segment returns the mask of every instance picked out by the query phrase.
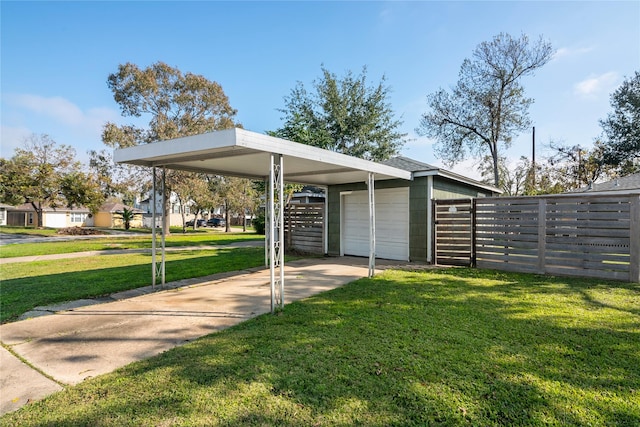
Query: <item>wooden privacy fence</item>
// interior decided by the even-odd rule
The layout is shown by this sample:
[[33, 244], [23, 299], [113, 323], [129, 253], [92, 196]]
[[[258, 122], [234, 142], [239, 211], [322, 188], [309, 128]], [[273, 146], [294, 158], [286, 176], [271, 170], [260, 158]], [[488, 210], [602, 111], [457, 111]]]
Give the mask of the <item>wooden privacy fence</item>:
[[480, 268], [493, 268], [503, 270], [603, 278], [640, 282], [640, 194], [620, 196], [599, 196], [595, 195], [492, 198], [473, 199], [473, 207], [475, 265]]
[[284, 223], [285, 227], [285, 246], [286, 250], [309, 254], [324, 254], [325, 243], [325, 226], [324, 203], [313, 203], [309, 204], [297, 203], [293, 203], [288, 205], [285, 211]]

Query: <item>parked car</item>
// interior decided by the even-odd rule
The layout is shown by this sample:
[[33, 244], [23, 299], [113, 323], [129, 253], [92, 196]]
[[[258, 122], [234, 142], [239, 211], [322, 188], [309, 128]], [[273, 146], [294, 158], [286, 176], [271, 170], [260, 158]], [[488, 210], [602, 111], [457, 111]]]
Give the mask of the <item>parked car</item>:
[[[206, 227], [208, 222], [203, 219], [198, 219], [197, 222], [197, 226], [200, 227]], [[189, 227], [193, 227], [194, 223], [194, 220], [189, 220], [191, 221], [187, 221], [185, 225]]]
[[218, 218], [212, 218], [206, 221], [207, 225], [207, 226], [214, 227], [223, 227], [226, 225], [226, 221], [224, 219]]

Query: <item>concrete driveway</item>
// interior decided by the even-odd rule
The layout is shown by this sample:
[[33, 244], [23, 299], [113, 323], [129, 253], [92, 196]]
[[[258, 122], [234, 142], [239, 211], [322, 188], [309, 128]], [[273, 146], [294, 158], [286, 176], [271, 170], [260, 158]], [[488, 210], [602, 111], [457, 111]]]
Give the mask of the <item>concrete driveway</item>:
[[[88, 378], [110, 372], [129, 363], [151, 357], [172, 348], [270, 311], [270, 293], [269, 270], [262, 269], [257, 271], [244, 271], [228, 277], [181, 285], [169, 290], [142, 295], [110, 302], [65, 309], [50, 315], [0, 325], [0, 339], [4, 348], [0, 348], [0, 413], [4, 414]], [[285, 268], [285, 304], [297, 300], [338, 287], [368, 274], [367, 259], [342, 257], [338, 258], [318, 258], [289, 262]]]

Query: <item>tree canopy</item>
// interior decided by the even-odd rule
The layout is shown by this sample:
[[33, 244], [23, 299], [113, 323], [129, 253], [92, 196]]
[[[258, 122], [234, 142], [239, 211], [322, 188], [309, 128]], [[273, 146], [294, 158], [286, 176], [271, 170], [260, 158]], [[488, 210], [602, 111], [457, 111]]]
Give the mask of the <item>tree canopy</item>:
[[228, 98], [220, 85], [216, 82], [210, 81], [203, 76], [190, 73], [183, 74], [180, 70], [173, 68], [162, 62], [158, 62], [144, 69], [140, 69], [137, 65], [129, 63], [119, 65], [117, 72], [108, 76], [107, 84], [113, 93], [114, 100], [119, 104], [123, 117], [140, 117], [147, 114], [149, 120], [147, 128], [140, 128], [133, 125], [116, 126], [112, 123], [106, 123], [103, 132], [103, 142], [110, 147], [123, 147], [186, 136], [234, 127], [236, 111], [230, 106]]
[[[162, 62], [157, 62], [144, 69], [130, 63], [119, 65], [118, 71], [108, 76], [107, 84], [113, 93], [114, 100], [119, 104], [123, 117], [148, 117], [147, 126], [125, 125], [120, 126], [109, 122], [104, 127], [102, 137], [104, 143], [111, 147], [120, 148], [198, 134], [240, 126], [235, 120], [236, 110], [230, 106], [228, 98], [219, 84], [200, 75], [185, 73]], [[183, 194], [188, 193], [183, 188], [194, 181], [188, 172], [166, 171], [166, 192], [179, 188]]]
[[634, 76], [625, 80], [622, 84], [611, 96], [611, 105], [613, 109], [606, 119], [599, 121], [606, 136], [606, 140], [603, 158], [604, 163], [615, 168], [619, 174], [624, 175], [640, 171], [640, 72], [636, 71]]
[[499, 175], [501, 151], [509, 147], [514, 137], [530, 126], [528, 110], [533, 101], [525, 96], [522, 78], [533, 73], [548, 62], [554, 53], [551, 44], [541, 38], [532, 43], [526, 35], [516, 38], [501, 32], [490, 41], [479, 44], [474, 51], [471, 59], [465, 59], [460, 69], [458, 82], [450, 92], [442, 88], [426, 97], [430, 111], [423, 114], [417, 132], [422, 135], [437, 139], [435, 150], [437, 155], [450, 165], [463, 160], [469, 155], [476, 157], [490, 156], [493, 164], [493, 181], [496, 186], [500, 185]]
[[39, 135], [33, 134], [24, 141], [24, 148], [18, 148], [11, 159], [0, 159], [0, 200], [5, 203], [13, 204], [30, 203], [38, 214], [38, 224], [43, 225], [42, 211], [44, 207], [75, 206], [85, 206], [95, 213], [103, 202], [104, 198], [94, 177], [81, 171], [80, 163], [75, 160], [75, 151], [72, 147], [57, 143], [49, 136], [45, 134]]
[[369, 160], [382, 161], [396, 155], [404, 143], [405, 134], [397, 131], [402, 122], [394, 118], [394, 114], [388, 101], [390, 88], [385, 85], [385, 77], [376, 85], [367, 85], [367, 70], [364, 66], [360, 75], [354, 75], [350, 70], [341, 79], [322, 66], [322, 76], [313, 82], [313, 92], [308, 92], [302, 83], [298, 82], [289, 95], [285, 97], [285, 107], [279, 110], [283, 114], [284, 126], [268, 134], [301, 143], [315, 146]]

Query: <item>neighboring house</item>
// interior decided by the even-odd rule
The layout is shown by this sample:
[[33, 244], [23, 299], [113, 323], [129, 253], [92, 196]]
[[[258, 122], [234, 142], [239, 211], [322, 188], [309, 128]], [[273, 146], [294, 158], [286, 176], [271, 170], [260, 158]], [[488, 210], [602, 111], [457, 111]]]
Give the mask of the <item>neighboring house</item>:
[[14, 206], [0, 203], [0, 226], [4, 226], [8, 225], [7, 222], [7, 211], [10, 210], [14, 210]]
[[626, 176], [601, 183], [595, 183], [571, 192], [572, 193], [580, 193], [591, 194], [606, 195], [629, 194], [640, 194], [640, 173], [630, 175]]
[[294, 192], [291, 198], [290, 203], [325, 203], [325, 193], [323, 189], [313, 186], [304, 186], [300, 192]]
[[[169, 211], [165, 214], [169, 216], [169, 226], [183, 226], [183, 219], [180, 210], [180, 203], [175, 193], [172, 193], [169, 198]], [[152, 219], [153, 206], [154, 201], [151, 193], [147, 198], [135, 203], [135, 207], [140, 209], [144, 214], [144, 226], [151, 228], [153, 220]], [[162, 196], [159, 192], [156, 199], [156, 212], [159, 218], [162, 211]], [[193, 214], [191, 213], [190, 206], [186, 204], [185, 209], [185, 217], [187, 221], [193, 219]], [[221, 209], [219, 207], [216, 212], [212, 212], [211, 215], [221, 213]], [[207, 219], [204, 215], [202, 219]]]
[[[153, 194], [149, 194], [148, 198], [136, 202], [133, 206], [140, 209], [146, 213], [152, 213], [153, 209], [154, 199]], [[176, 194], [172, 192], [169, 197], [169, 211], [166, 213], [176, 214], [180, 214], [180, 204]], [[155, 199], [156, 208], [156, 212], [161, 212], [162, 208], [162, 194], [158, 193]], [[189, 212], [187, 205], [187, 213]]]
[[[432, 262], [432, 200], [439, 199], [471, 198], [495, 196], [501, 193], [499, 189], [472, 179], [405, 157], [397, 157], [382, 163], [412, 172], [412, 181], [400, 180], [375, 181], [375, 197], [376, 257], [390, 259]], [[333, 185], [328, 187], [327, 254], [332, 255], [369, 256], [368, 193], [366, 183], [358, 182], [349, 184]]]
[[104, 203], [93, 217], [93, 225], [97, 227], [118, 228], [124, 228], [124, 226], [121, 214], [124, 208], [126, 208], [134, 211], [134, 219], [130, 223], [131, 228], [138, 228], [143, 227], [143, 211], [140, 209], [130, 207], [121, 203]]
[[42, 218], [44, 224], [38, 224], [38, 216], [36, 211], [31, 203], [26, 203], [15, 207], [8, 217], [7, 225], [31, 227], [39, 227], [60, 228], [91, 225], [90, 210], [82, 207], [76, 208], [59, 207], [55, 208], [47, 206], [43, 208]]

